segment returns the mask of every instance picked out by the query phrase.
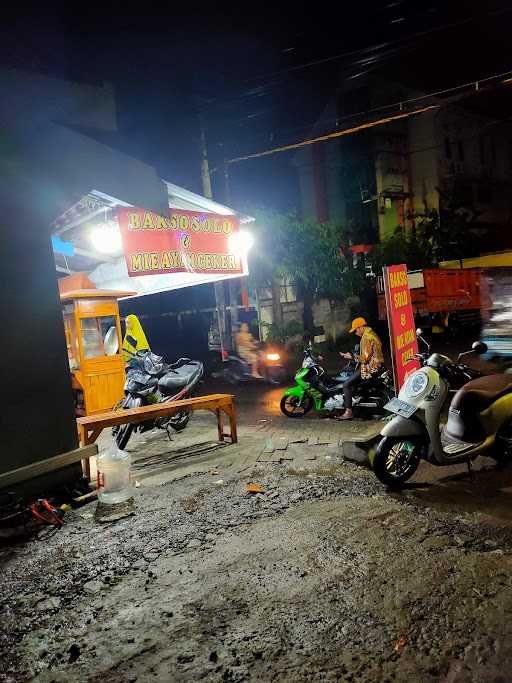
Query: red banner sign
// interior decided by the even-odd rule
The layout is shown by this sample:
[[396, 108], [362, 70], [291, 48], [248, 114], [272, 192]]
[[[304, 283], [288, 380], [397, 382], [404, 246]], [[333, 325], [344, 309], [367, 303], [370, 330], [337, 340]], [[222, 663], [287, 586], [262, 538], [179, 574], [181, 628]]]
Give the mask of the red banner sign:
[[183, 272], [219, 274], [243, 274], [243, 256], [237, 249], [238, 219], [232, 215], [223, 215], [170, 208], [165, 216], [139, 208], [118, 208], [117, 213], [129, 277], [144, 275]]
[[395, 386], [397, 390], [402, 386], [408, 375], [420, 366], [418, 360], [414, 359], [414, 355], [418, 353], [418, 348], [415, 324], [407, 274], [407, 266], [403, 264], [383, 268], [385, 290], [388, 321], [395, 378]]

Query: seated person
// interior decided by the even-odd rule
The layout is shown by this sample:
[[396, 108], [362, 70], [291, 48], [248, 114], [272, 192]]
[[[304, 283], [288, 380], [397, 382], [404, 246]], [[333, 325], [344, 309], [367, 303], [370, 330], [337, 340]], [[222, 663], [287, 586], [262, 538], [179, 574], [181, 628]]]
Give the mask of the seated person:
[[[352, 322], [350, 333], [355, 332], [360, 338], [360, 351], [358, 359], [360, 364], [357, 370], [347, 379], [343, 385], [345, 412], [336, 419], [343, 420], [349, 420], [353, 418], [352, 403], [353, 393], [358, 384], [364, 380], [370, 379], [379, 371], [382, 366], [384, 361], [381, 341], [377, 334], [368, 326], [366, 320], [362, 317], [357, 317]], [[340, 352], [341, 357], [350, 360], [354, 356], [350, 353]]]

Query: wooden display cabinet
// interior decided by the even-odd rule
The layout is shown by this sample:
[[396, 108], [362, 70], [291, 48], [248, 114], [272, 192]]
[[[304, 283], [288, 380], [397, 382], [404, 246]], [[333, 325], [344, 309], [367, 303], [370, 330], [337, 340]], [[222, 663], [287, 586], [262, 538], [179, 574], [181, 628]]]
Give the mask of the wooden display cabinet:
[[61, 298], [69, 363], [72, 379], [77, 416], [90, 415], [112, 410], [113, 406], [122, 398], [125, 379], [125, 364], [121, 353], [122, 341], [118, 299], [134, 294], [129, 292], [88, 289], [65, 291], [61, 289]]

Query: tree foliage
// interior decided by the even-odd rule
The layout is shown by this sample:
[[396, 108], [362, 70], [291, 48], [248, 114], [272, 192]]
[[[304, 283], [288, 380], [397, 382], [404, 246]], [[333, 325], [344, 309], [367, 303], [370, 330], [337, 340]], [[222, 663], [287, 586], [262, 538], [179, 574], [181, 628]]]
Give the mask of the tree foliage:
[[[375, 289], [373, 280], [368, 278], [364, 260], [354, 260], [349, 248], [351, 244], [364, 241], [360, 225], [357, 230], [331, 223], [322, 223], [312, 220], [302, 220], [294, 215], [285, 215], [269, 210], [250, 209], [256, 218], [255, 231], [256, 243], [249, 257], [251, 279], [256, 286], [272, 288], [274, 307], [274, 324], [278, 330], [283, 326], [280, 303], [279, 286], [282, 280], [286, 279], [295, 285], [304, 304], [303, 325], [308, 331], [313, 323], [312, 306], [316, 299], [325, 298], [357, 304], [359, 312], [375, 308]], [[435, 267], [443, 260], [461, 259], [478, 252], [478, 242], [482, 234], [478, 221], [479, 213], [477, 209], [464, 203], [464, 196], [452, 190], [450, 192], [439, 190], [442, 210], [441, 215], [434, 209], [417, 218], [413, 229], [408, 230], [398, 227], [393, 235], [374, 247], [371, 258], [374, 273], [380, 274], [382, 266], [403, 263], [411, 270]]]
[[275, 323], [261, 322], [262, 327], [266, 328], [266, 340], [270, 342], [275, 342], [285, 344], [290, 338], [297, 337], [301, 337], [304, 333], [304, 327], [302, 323], [297, 320], [292, 320], [283, 325], [278, 325]]
[[409, 270], [437, 267], [441, 261], [458, 260], [479, 253], [478, 243], [482, 236], [482, 229], [478, 222], [480, 213], [474, 206], [463, 204], [455, 192], [449, 193], [440, 191], [442, 209], [441, 214], [435, 210], [428, 211], [417, 220], [415, 228], [407, 231], [399, 226], [392, 236], [384, 240], [375, 248], [372, 258], [374, 268], [378, 271], [384, 265], [407, 263]]
[[316, 299], [322, 297], [333, 299], [340, 299], [359, 293], [364, 275], [359, 268], [353, 266], [351, 257], [346, 259], [343, 247], [349, 243], [347, 235], [341, 226], [331, 223], [322, 223], [312, 220], [302, 220], [293, 215], [285, 215], [266, 210], [254, 211], [256, 218], [256, 244], [250, 254], [250, 272], [256, 284], [269, 286], [277, 279], [286, 278], [295, 283], [300, 292]]

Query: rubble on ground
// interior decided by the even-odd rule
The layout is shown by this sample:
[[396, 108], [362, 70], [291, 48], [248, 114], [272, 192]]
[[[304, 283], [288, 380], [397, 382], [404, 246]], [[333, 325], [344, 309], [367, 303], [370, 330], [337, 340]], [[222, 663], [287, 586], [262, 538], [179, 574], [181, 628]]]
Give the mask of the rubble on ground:
[[[477, 524], [473, 515], [433, 511], [406, 495], [389, 495], [369, 472], [355, 465], [326, 462], [298, 470], [285, 465], [257, 465], [242, 474], [231, 468], [212, 467], [214, 474], [191, 475], [157, 487], [141, 487], [135, 491], [137, 514], [108, 524], [97, 524], [90, 506], [67, 513], [65, 526], [45, 539], [2, 549], [2, 594], [0, 598], [0, 658], [4, 664], [0, 681], [77, 681], [214, 680], [237, 681], [255, 680], [438, 681], [493, 681], [512, 664], [510, 619], [506, 616], [512, 608], [512, 529]], [[245, 484], [257, 482], [263, 491], [248, 494]]]

